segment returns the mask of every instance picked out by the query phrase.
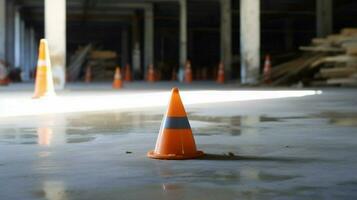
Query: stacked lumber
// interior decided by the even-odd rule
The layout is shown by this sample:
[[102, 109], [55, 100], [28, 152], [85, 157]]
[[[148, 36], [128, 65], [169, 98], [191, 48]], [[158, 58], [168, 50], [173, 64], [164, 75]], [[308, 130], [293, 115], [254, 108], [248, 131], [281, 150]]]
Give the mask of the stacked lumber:
[[357, 85], [357, 28], [345, 28], [338, 34], [334, 34], [330, 35], [325, 38], [313, 38], [310, 46], [303, 46], [299, 49], [304, 52], [300, 57], [272, 68], [272, 85], [288, 85], [295, 84], [302, 81], [306, 85], [313, 85], [326, 86], [333, 85], [344, 86]]
[[113, 78], [116, 65], [117, 65], [117, 57], [118, 59], [117, 53], [113, 51], [103, 50], [94, 50], [90, 52], [90, 55], [87, 62], [87, 66], [90, 66], [92, 71], [92, 79], [95, 81], [105, 81], [110, 80]]
[[85, 62], [88, 54], [91, 50], [93, 45], [89, 44], [84, 47], [79, 47], [73, 55], [71, 56], [68, 68], [67, 69], [67, 76], [68, 80], [74, 81], [78, 79], [83, 65]]

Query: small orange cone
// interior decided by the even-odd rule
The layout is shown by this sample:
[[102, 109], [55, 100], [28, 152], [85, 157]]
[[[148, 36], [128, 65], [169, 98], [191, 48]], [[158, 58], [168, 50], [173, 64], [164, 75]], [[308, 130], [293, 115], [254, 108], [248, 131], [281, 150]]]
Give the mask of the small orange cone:
[[116, 67], [115, 75], [114, 76], [114, 80], [112, 86], [114, 89], [118, 89], [122, 88], [122, 79], [120, 69], [120, 67]]
[[263, 73], [263, 79], [264, 83], [269, 84], [272, 82], [271, 79], [271, 59], [269, 54], [267, 54], [265, 58]]
[[87, 66], [85, 76], [85, 83], [90, 83], [92, 80], [91, 66]]
[[166, 114], [162, 122], [161, 127], [156, 143], [155, 150], [147, 152], [148, 157], [156, 159], [178, 160], [187, 159], [191, 159], [205, 155], [202, 151], [197, 151], [195, 142], [189, 122], [183, 105], [180, 97], [178, 88], [173, 88], [171, 93], [171, 97]]
[[51, 68], [51, 64], [49, 55], [48, 44], [46, 39], [41, 39], [40, 42], [39, 49], [39, 53], [37, 66], [36, 75], [35, 90], [33, 98], [47, 97], [51, 96], [55, 96], [55, 92], [54, 90], [52, 72]]
[[187, 83], [191, 83], [192, 81], [192, 73], [191, 62], [188, 60], [185, 65], [185, 75], [184, 79], [185, 77], [184, 81]]
[[129, 82], [132, 81], [132, 78], [130, 66], [128, 63], [125, 68], [125, 75], [124, 80]]
[[151, 63], [148, 67], [147, 77], [147, 81], [150, 82], [155, 82], [155, 74], [154, 67]]
[[222, 84], [225, 82], [225, 75], [224, 66], [223, 62], [220, 62], [219, 65], [217, 74], [217, 78], [216, 82]]

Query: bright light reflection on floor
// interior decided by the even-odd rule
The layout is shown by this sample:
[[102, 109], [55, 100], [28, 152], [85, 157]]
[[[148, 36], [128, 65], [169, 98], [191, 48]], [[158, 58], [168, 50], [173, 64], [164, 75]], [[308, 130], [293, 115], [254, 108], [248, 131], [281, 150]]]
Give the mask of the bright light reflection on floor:
[[[156, 92], [134, 93], [107, 93], [96, 96], [94, 91], [92, 95], [85, 94], [81, 95], [79, 94], [72, 96], [58, 96], [53, 98], [32, 100], [31, 98], [11, 99], [2, 100], [0, 106], [0, 117], [32, 115], [55, 113], [66, 113], [92, 111], [100, 111], [122, 109], [147, 108], [151, 107], [166, 106], [170, 96], [170, 92]], [[263, 90], [265, 91], [227, 91], [205, 90], [198, 91], [181, 91], [181, 96], [184, 104], [187, 105], [209, 103], [233, 102], [255, 100], [277, 99], [284, 98], [301, 97], [321, 94], [322, 92], [318, 90], [283, 90], [279, 91], [275, 90], [269, 91]]]

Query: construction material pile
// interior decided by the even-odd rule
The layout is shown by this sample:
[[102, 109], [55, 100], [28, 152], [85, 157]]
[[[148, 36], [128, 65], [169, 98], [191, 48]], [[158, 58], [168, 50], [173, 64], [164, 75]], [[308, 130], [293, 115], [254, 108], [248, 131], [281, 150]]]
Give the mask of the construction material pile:
[[274, 85], [292, 85], [300, 82], [305, 85], [318, 86], [357, 86], [357, 28], [345, 28], [338, 34], [329, 35], [325, 38], [313, 38], [311, 46], [303, 46], [299, 49], [305, 52], [298, 58], [283, 64], [273, 67], [271, 75], [272, 83]]
[[92, 75], [92, 79], [96, 81], [101, 81], [110, 80], [113, 78], [113, 74], [115, 70], [115, 68], [117, 64], [117, 59], [118, 57], [116, 52], [107, 50], [94, 50], [90, 52], [87, 63], [87, 67], [91, 67]]
[[79, 47], [77, 51], [73, 55], [70, 60], [70, 63], [67, 70], [67, 76], [70, 81], [76, 81], [80, 79], [88, 67], [92, 68], [91, 69], [92, 79], [100, 81], [103, 80], [111, 80], [113, 76], [113, 73], [117, 64], [118, 55], [115, 51], [95, 49], [91, 44], [89, 44], [83, 47]]

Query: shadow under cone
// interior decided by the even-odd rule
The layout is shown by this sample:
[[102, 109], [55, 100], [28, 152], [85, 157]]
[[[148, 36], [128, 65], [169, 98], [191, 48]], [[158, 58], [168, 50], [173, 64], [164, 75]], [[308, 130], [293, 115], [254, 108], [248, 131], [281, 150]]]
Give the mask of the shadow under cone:
[[190, 159], [202, 156], [205, 154], [203, 152], [196, 149], [196, 145], [188, 119], [177, 88], [173, 88], [172, 91], [171, 97], [166, 114], [161, 125], [161, 128], [156, 143], [155, 150], [148, 152], [147, 156], [151, 158], [158, 159], [169, 159], [173, 160]]
[[50, 60], [47, 40], [43, 39], [40, 40], [39, 51], [38, 62], [37, 64], [36, 75], [35, 90], [33, 98], [38, 98], [42, 97], [55, 96], [54, 88], [53, 83], [53, 79]]

